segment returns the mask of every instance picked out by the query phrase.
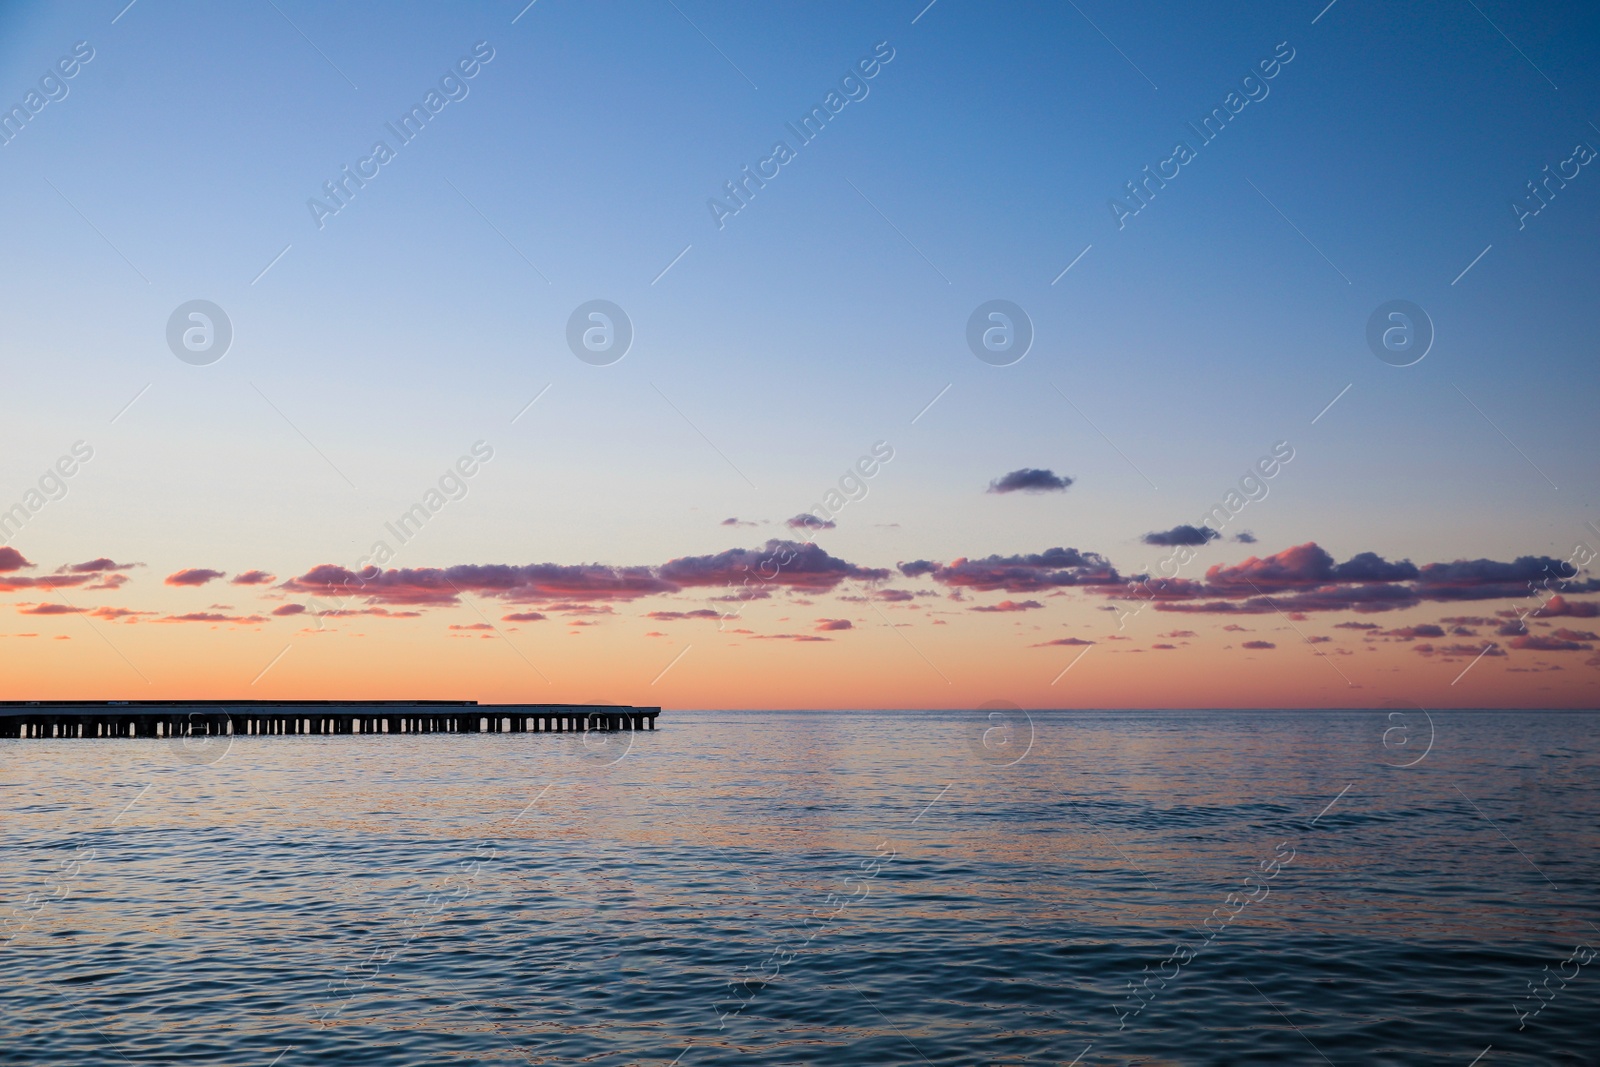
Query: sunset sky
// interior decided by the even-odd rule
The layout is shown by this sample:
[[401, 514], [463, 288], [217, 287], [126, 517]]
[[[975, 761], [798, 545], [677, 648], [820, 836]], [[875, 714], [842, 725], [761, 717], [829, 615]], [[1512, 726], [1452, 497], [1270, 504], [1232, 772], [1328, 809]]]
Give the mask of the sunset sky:
[[[114, 2], [0, 10], [0, 240], [7, 299], [0, 325], [0, 658], [5, 698], [430, 698], [756, 708], [1063, 707], [1595, 707], [1600, 701], [1600, 373], [1592, 324], [1600, 222], [1598, 12], [1577, 3], [1442, 5], [1375, 26], [1364, 0], [1173, 9], [1103, 4], [840, 3], [392, 4], [333, 12], [300, 0], [236, 4]], [[1435, 333], [1425, 357], [1404, 367], [1368, 346], [1369, 319], [1396, 299], [1422, 307]], [[969, 317], [993, 299], [1022, 308], [1032, 347], [1008, 366], [969, 349]], [[621, 307], [634, 335], [622, 358], [578, 357], [568, 319], [595, 299]], [[226, 353], [180, 358], [168, 322], [195, 300], [220, 307], [232, 331]]]

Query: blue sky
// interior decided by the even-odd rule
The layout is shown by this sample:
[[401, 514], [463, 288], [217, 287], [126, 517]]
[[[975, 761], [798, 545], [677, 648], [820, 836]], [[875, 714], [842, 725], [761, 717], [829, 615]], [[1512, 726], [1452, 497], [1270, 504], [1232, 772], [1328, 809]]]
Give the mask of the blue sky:
[[[411, 549], [414, 566], [483, 562], [647, 563], [758, 542], [782, 528], [722, 529], [724, 517], [774, 522], [807, 508], [876, 440], [897, 451], [824, 545], [863, 565], [1080, 546], [1135, 572], [1151, 557], [1139, 535], [1198, 518], [1274, 441], [1291, 441], [1297, 457], [1242, 519], [1263, 555], [1314, 539], [1341, 558], [1366, 550], [1422, 561], [1567, 553], [1597, 509], [1592, 314], [1598, 176], [1587, 166], [1520, 232], [1509, 203], [1582, 140], [1600, 146], [1593, 52], [1599, 15], [1578, 4], [1461, 3], [1403, 12], [1368, 3], [1168, 5], [572, 3], [429, 5], [139, 3], [5, 6], [0, 17], [0, 100], [15, 102], [79, 40], [96, 54], [0, 154], [10, 313], [0, 330], [9, 387], [0, 434], [8, 500], [79, 438], [97, 455], [30, 527], [28, 557], [53, 563], [105, 554], [296, 574], [317, 563], [350, 563], [474, 441], [490, 441], [496, 457]], [[894, 52], [857, 99], [720, 230], [706, 205], [882, 41]], [[495, 57], [320, 230], [305, 203], [376, 140], [479, 41]], [[1037, 329], [1028, 358], [1009, 368], [979, 363], [962, 340], [968, 313], [993, 297], [1018, 302]], [[162, 336], [172, 308], [195, 297], [216, 301], [234, 323], [233, 349], [208, 368], [174, 360]], [[1426, 360], [1391, 368], [1365, 348], [1366, 317], [1396, 297], [1422, 304], [1438, 330]], [[595, 368], [566, 350], [566, 316], [592, 297], [625, 307], [637, 338], [621, 363]], [[1215, 141], [1202, 147], [1189, 129], [1286, 41], [1294, 56]], [[1107, 202], [1184, 138], [1198, 156], [1121, 230]], [[1063, 494], [989, 496], [988, 481], [1019, 467], [1047, 467], [1075, 479]]]

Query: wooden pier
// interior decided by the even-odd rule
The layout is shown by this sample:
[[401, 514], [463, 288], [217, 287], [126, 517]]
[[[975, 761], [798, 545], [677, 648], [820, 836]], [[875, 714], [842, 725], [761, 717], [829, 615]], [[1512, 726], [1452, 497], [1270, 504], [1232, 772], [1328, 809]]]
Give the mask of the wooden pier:
[[509, 704], [481, 705], [474, 701], [169, 701], [0, 701], [0, 738], [82, 738], [379, 734], [573, 732], [654, 730], [661, 708], [605, 705]]

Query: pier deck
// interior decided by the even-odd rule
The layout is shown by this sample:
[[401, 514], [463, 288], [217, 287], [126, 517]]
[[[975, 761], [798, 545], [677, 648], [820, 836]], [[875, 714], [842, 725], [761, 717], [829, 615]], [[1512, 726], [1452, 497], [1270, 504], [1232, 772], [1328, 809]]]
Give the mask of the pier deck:
[[507, 704], [481, 705], [474, 701], [171, 701], [0, 701], [0, 738], [69, 738], [369, 734], [572, 732], [655, 729], [660, 708], [605, 705]]

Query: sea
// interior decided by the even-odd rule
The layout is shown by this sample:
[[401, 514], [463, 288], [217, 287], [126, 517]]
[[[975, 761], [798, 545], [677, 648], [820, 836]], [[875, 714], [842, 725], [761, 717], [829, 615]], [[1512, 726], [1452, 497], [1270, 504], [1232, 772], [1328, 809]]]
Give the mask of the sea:
[[1600, 1063], [1600, 717], [1591, 712], [1439, 711], [1410, 706], [1364, 711], [1028, 711], [1000, 704], [966, 712], [663, 712], [658, 730], [615, 734], [473, 734], [0, 741], [0, 1065], [601, 1065], [1436, 1064], [1456, 1067]]

